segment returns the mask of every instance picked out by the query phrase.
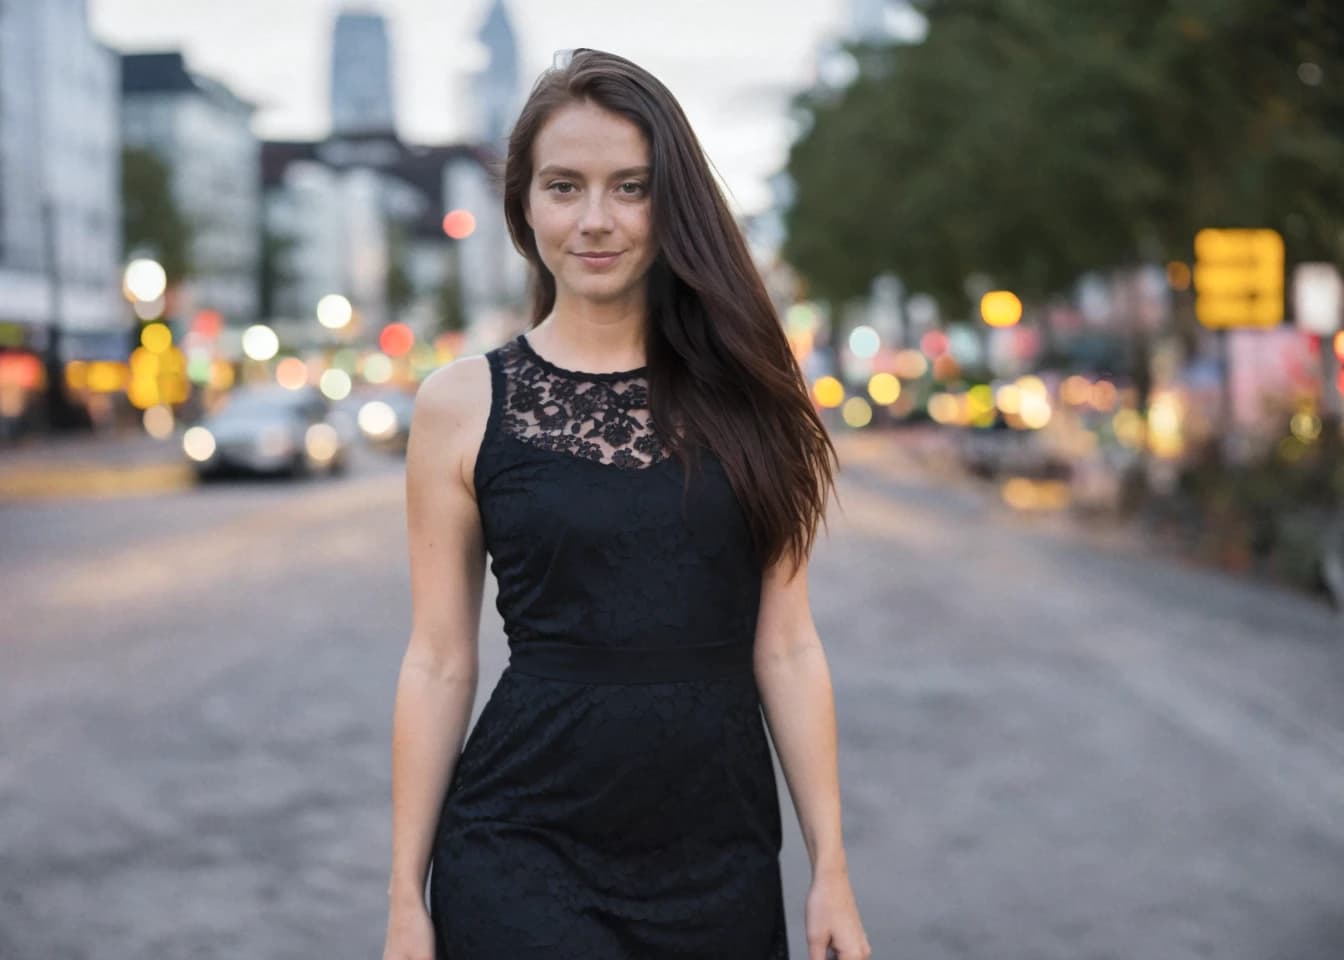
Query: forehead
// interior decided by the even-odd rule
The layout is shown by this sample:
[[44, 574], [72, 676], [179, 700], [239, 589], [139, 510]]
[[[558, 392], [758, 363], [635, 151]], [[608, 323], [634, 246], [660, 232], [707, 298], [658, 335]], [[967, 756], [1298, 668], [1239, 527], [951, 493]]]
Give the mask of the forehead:
[[552, 164], [596, 176], [612, 171], [647, 165], [649, 161], [649, 150], [643, 134], [634, 123], [589, 101], [583, 101], [558, 108], [543, 124], [533, 143], [533, 171]]

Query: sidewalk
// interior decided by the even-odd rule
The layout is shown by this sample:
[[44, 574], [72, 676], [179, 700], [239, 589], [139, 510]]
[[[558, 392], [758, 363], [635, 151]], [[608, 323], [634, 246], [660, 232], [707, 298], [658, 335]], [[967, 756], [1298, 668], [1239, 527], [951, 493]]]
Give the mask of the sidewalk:
[[29, 437], [0, 448], [0, 503], [74, 496], [100, 497], [158, 493], [188, 487], [194, 478], [181, 453], [179, 437], [175, 434], [163, 440], [153, 438], [137, 427], [100, 434], [86, 433]]

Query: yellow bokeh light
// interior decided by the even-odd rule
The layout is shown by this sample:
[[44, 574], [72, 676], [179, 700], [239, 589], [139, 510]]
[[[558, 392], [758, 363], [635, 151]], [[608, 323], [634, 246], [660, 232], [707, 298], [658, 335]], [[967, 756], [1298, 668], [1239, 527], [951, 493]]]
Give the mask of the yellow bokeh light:
[[992, 413], [995, 408], [993, 390], [988, 384], [981, 384], [973, 387], [967, 392], [966, 399], [968, 413], [972, 419], [980, 419], [987, 413]]
[[87, 380], [87, 386], [91, 391], [101, 393], [111, 393], [124, 391], [129, 381], [129, 370], [126, 364], [113, 361], [97, 361], [89, 365]]
[[846, 424], [852, 428], [860, 428], [868, 425], [872, 421], [873, 411], [869, 403], [861, 397], [855, 396], [845, 401], [842, 412], [842, 416]]
[[937, 393], [930, 397], [928, 404], [929, 415], [935, 422], [945, 425], [958, 422], [960, 418], [961, 405], [958, 399], [949, 393]]
[[153, 353], [163, 353], [172, 346], [172, 334], [170, 328], [165, 323], [151, 323], [144, 326], [141, 331], [140, 341], [144, 348]]
[[88, 384], [88, 364], [84, 361], [74, 360], [67, 363], [65, 367], [65, 381], [68, 388], [75, 391], [86, 389]]
[[1133, 448], [1142, 446], [1144, 439], [1145, 428], [1143, 418], [1133, 409], [1124, 409], [1117, 413], [1112, 422], [1116, 437], [1121, 444]]
[[817, 403], [824, 408], [834, 408], [839, 406], [843, 403], [845, 394], [843, 385], [835, 377], [824, 376], [816, 380], [813, 386], [813, 395]]
[[1051, 419], [1052, 413], [1048, 399], [1042, 394], [1037, 394], [1033, 392], [1023, 392], [1019, 415], [1024, 425], [1030, 429], [1041, 429], [1048, 425]]
[[1322, 425], [1321, 420], [1313, 414], [1305, 413], [1298, 413], [1291, 419], [1291, 433], [1301, 441], [1307, 443], [1314, 441], [1320, 436]]
[[868, 393], [874, 402], [885, 406], [894, 403], [899, 397], [901, 393], [901, 385], [897, 377], [889, 373], [882, 372], [873, 375], [868, 384]]
[[1043, 381], [1035, 375], [1029, 374], [1018, 378], [1017, 385], [1025, 402], [1027, 396], [1047, 397], [1048, 391]]
[[216, 359], [211, 364], [208, 383], [211, 388], [218, 390], [227, 390], [232, 387], [235, 381], [235, 375], [233, 366], [229, 361], [222, 359]]
[[1011, 327], [1021, 320], [1023, 310], [1021, 300], [1014, 294], [1006, 289], [987, 292], [981, 299], [980, 310], [985, 323], [992, 327]]
[[999, 387], [995, 395], [997, 406], [1004, 414], [1015, 415], [1019, 413], [1021, 408], [1021, 389], [1015, 384], [1006, 384]]
[[1182, 291], [1189, 289], [1192, 277], [1190, 268], [1186, 263], [1179, 261], [1169, 262], [1166, 269], [1168, 284], [1173, 290]]

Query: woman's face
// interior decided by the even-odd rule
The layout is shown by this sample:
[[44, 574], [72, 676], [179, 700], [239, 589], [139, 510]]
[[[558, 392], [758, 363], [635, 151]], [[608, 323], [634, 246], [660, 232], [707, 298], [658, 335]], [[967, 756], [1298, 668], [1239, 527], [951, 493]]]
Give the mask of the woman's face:
[[559, 108], [542, 124], [532, 147], [533, 174], [527, 197], [526, 218], [534, 233], [540, 258], [556, 279], [557, 299], [575, 297], [602, 304], [643, 299], [645, 276], [657, 253], [652, 234], [648, 146], [640, 130], [633, 123], [586, 100]]

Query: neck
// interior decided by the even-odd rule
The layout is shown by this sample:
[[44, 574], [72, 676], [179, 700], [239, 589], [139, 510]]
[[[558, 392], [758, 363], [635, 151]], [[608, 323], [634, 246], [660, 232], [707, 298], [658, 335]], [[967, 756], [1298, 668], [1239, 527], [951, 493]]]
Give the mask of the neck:
[[566, 296], [558, 290], [556, 301], [551, 313], [534, 329], [533, 340], [549, 347], [552, 359], [561, 366], [572, 364], [578, 369], [632, 369], [645, 365], [646, 302], [643, 296], [607, 303]]

